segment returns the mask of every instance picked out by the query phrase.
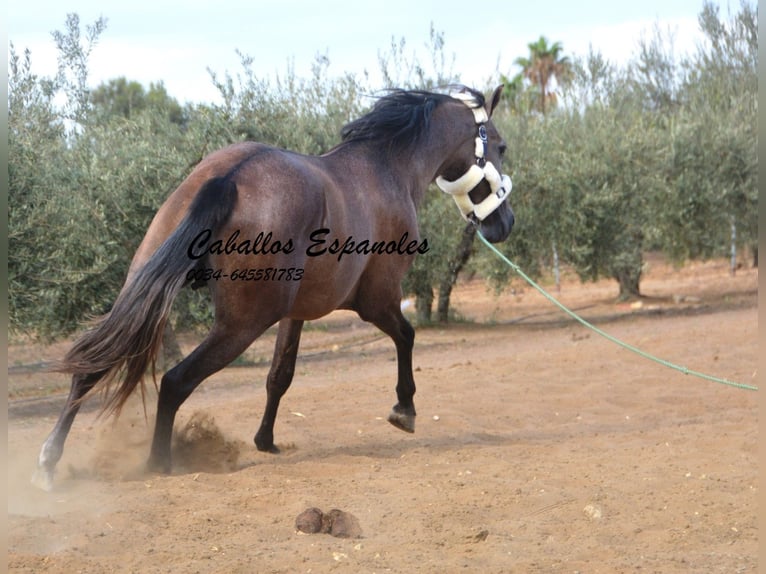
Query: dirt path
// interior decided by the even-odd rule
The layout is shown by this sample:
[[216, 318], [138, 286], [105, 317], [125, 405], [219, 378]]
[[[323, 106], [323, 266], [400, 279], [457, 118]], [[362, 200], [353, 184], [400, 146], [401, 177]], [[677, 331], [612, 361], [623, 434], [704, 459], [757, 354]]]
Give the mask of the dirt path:
[[[418, 331], [415, 354], [418, 417], [415, 435], [402, 434], [384, 420], [394, 398], [395, 361], [391, 343], [348, 314], [339, 313], [308, 326], [294, 382], [282, 405], [275, 432], [282, 455], [259, 454], [251, 443], [265, 399], [263, 385], [274, 336], [270, 331], [247, 352], [255, 366], [229, 368], [207, 381], [180, 410], [177, 429], [187, 440], [177, 446], [172, 476], [145, 475], [142, 470], [150, 431], [138, 402], [116, 423], [97, 421], [93, 412], [81, 414], [75, 424], [51, 494], [35, 491], [28, 483], [38, 448], [54, 422], [56, 404], [29, 409], [30, 397], [66, 385], [34, 372], [10, 375], [10, 390], [28, 403], [12, 400], [9, 433], [9, 564], [12, 572], [258, 573], [383, 572], [749, 573], [757, 571], [757, 393], [730, 388], [679, 374], [635, 356], [565, 319], [535, 293], [522, 287], [496, 298], [478, 282], [461, 285], [455, 295], [456, 308], [469, 322]], [[655, 260], [641, 286], [649, 297], [637, 305], [615, 305], [616, 286], [609, 282], [582, 285], [568, 278], [560, 298], [610, 333], [671, 361], [744, 383], [757, 384], [757, 271], [742, 270], [732, 279], [722, 263], [697, 264], [677, 271]], [[357, 516], [364, 535], [358, 540], [296, 533], [295, 516], [311, 507], [342, 509]], [[59, 349], [11, 347], [10, 365], [49, 360]]]

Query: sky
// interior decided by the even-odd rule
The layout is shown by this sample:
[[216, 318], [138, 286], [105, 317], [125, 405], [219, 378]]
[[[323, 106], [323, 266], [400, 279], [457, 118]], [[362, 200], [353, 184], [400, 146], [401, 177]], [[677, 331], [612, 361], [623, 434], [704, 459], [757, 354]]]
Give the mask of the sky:
[[[78, 13], [82, 28], [103, 16], [108, 24], [90, 58], [90, 83], [94, 86], [120, 76], [145, 84], [162, 81], [169, 94], [182, 102], [206, 103], [219, 101], [208, 68], [221, 77], [227, 72], [234, 76], [242, 70], [237, 50], [253, 59], [252, 69], [257, 77], [285, 76], [290, 67], [298, 77], [308, 77], [318, 54], [329, 58], [328, 73], [332, 76], [369, 74], [368, 86], [379, 87], [379, 55], [390, 53], [391, 44], [404, 38], [408, 55], [414, 53], [423, 64], [431, 61], [427, 46], [431, 28], [444, 35], [444, 52], [463, 83], [482, 89], [501, 74], [512, 75], [519, 71], [513, 61], [528, 54], [527, 45], [543, 35], [551, 42], [562, 42], [565, 56], [584, 56], [591, 47], [619, 66], [635, 55], [640, 38], [651, 36], [655, 27], [672, 38], [676, 54], [693, 52], [702, 37], [696, 21], [704, 0], [644, 0], [629, 2], [610, 0], [485, 1], [472, 3], [459, 0], [378, 0], [374, 2], [339, 0], [272, 0], [120, 0], [9, 0], [7, 34], [17, 54], [29, 48], [34, 73], [53, 76], [56, 69], [56, 50], [50, 32], [65, 29], [66, 14]], [[728, 14], [728, 4], [715, 0], [724, 16]]]

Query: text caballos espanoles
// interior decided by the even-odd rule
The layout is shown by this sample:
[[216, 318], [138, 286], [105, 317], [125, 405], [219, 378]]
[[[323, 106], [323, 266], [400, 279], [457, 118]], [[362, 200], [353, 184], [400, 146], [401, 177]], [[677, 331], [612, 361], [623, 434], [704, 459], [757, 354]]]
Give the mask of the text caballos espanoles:
[[[330, 228], [320, 228], [309, 234], [309, 242], [305, 254], [310, 257], [329, 255], [336, 256], [339, 263], [345, 255], [408, 255], [423, 254], [429, 251], [427, 239], [410, 239], [409, 233], [405, 231], [399, 239], [387, 240], [354, 239], [351, 235], [343, 239], [331, 236]], [[212, 230], [207, 229], [200, 232], [190, 244], [187, 252], [189, 258], [197, 260], [209, 255], [223, 255], [242, 254], [263, 255], [290, 254], [295, 250], [295, 245], [291, 237], [284, 241], [274, 239], [271, 232], [259, 232], [255, 238], [240, 239], [240, 231], [236, 230], [226, 239], [212, 239]]]

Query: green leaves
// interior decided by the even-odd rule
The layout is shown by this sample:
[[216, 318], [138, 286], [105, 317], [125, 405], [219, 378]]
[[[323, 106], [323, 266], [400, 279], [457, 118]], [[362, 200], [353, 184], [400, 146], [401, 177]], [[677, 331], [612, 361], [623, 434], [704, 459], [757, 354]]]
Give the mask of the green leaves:
[[[553, 246], [584, 280], [610, 276], [619, 282], [621, 297], [638, 296], [643, 250], [660, 249], [679, 262], [689, 258], [726, 255], [730, 248], [732, 220], [736, 222], [738, 242], [754, 249], [757, 241], [757, 79], [756, 70], [757, 30], [754, 7], [743, 2], [738, 13], [723, 21], [714, 5], [706, 3], [699, 19], [708, 40], [694, 55], [683, 59], [673, 54], [672, 43], [659, 32], [639, 46], [637, 57], [623, 69], [614, 68], [602, 55], [592, 53], [571, 63], [572, 78], [560, 95], [560, 106], [543, 117], [516, 108], [494, 117], [509, 143], [508, 155], [514, 182], [513, 203], [518, 223], [502, 250], [524, 268], [551, 265]], [[495, 262], [488, 262], [486, 273], [496, 278]], [[521, 63], [533, 68], [533, 56]], [[551, 51], [541, 43], [533, 49]]]

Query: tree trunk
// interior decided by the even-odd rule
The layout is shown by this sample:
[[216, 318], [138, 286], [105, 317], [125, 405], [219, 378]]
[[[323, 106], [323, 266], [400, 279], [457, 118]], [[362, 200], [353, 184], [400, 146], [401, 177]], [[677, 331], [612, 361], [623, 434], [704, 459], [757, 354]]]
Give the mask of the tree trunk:
[[449, 309], [451, 292], [457, 280], [458, 275], [469, 259], [472, 252], [472, 248], [477, 229], [475, 225], [471, 223], [467, 223], [458, 246], [454, 257], [450, 260], [447, 271], [440, 282], [437, 310], [437, 318], [440, 323], [447, 323], [449, 320]]
[[417, 322], [420, 324], [427, 324], [431, 322], [432, 306], [434, 295], [432, 287], [428, 286], [424, 286], [416, 290], [416, 312]]
[[618, 300], [625, 301], [641, 297], [640, 290], [640, 281], [642, 273], [643, 260], [640, 251], [636, 250], [631, 253], [626, 253], [622, 254], [611, 264], [611, 275], [619, 282], [619, 291]]
[[643, 260], [642, 249], [644, 237], [641, 230], [631, 229], [617, 237], [613, 253], [608, 265], [609, 274], [619, 282], [619, 290], [618, 301], [624, 301], [640, 298], [641, 296], [639, 287], [643, 269]]
[[736, 222], [733, 216], [731, 222], [731, 235], [730, 258], [730, 275], [734, 277], [736, 273], [737, 261], [737, 249], [736, 245], [737, 237], [737, 231]]
[[641, 272], [635, 273], [629, 270], [623, 270], [622, 272], [618, 272], [615, 277], [619, 283], [619, 292], [618, 299], [621, 301], [626, 301], [642, 297], [641, 296], [639, 286]]
[[611, 276], [617, 280], [619, 284], [619, 293], [618, 298], [621, 302], [641, 297], [639, 286], [643, 268], [643, 259], [641, 249], [641, 240], [635, 236], [632, 240], [630, 245], [612, 260], [609, 267]]
[[560, 269], [559, 256], [555, 240], [552, 243], [553, 262], [553, 266], [555, 282], [556, 291], [559, 295], [561, 291], [560, 280]]

